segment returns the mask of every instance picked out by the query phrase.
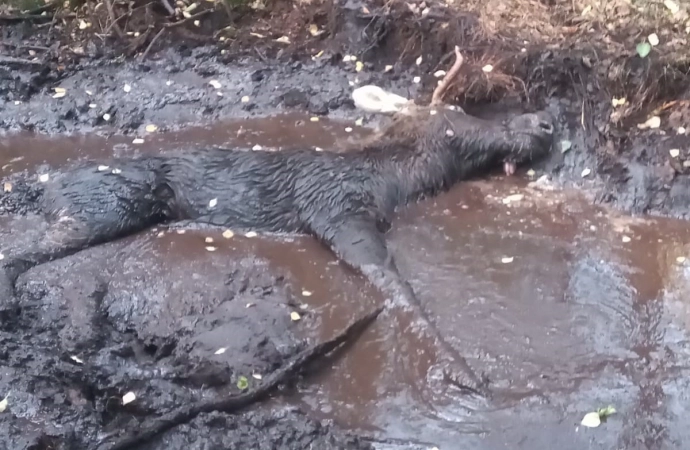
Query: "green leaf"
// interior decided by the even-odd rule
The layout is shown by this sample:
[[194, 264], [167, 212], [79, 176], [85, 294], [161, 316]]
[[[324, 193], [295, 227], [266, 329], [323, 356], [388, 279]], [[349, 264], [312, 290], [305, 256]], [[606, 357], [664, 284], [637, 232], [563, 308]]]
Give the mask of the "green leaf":
[[605, 418], [616, 413], [616, 409], [611, 405], [607, 406], [608, 407], [598, 409], [597, 412], [598, 413], [600, 417]]
[[572, 146], [572, 142], [568, 140], [562, 140], [561, 143], [561, 149], [562, 153], [566, 153]]
[[648, 42], [641, 42], [636, 46], [636, 50], [638, 54], [641, 58], [645, 58], [650, 52], [652, 47], [651, 46]]
[[240, 390], [244, 390], [248, 388], [249, 384], [247, 377], [243, 376], [238, 377], [237, 386]]

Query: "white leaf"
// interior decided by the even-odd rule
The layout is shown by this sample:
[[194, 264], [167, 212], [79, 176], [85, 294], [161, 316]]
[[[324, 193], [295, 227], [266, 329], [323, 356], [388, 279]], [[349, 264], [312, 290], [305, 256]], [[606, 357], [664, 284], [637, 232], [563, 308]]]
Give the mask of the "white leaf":
[[597, 427], [601, 424], [601, 420], [599, 414], [596, 412], [590, 412], [584, 416], [580, 424], [586, 427]]
[[505, 204], [509, 204], [512, 202], [517, 202], [521, 201], [524, 197], [524, 195], [522, 194], [513, 194], [504, 198], [502, 201]]
[[132, 402], [136, 399], [136, 396], [132, 391], [128, 392], [122, 397], [122, 404], [125, 405]]
[[648, 41], [652, 46], [656, 46], [660, 43], [658, 35], [655, 33], [653, 33], [648, 36]]

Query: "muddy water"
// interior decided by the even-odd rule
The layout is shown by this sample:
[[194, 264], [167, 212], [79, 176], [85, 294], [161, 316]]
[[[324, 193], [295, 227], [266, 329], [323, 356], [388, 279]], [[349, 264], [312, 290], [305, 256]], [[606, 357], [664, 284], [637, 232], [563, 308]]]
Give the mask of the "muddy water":
[[[299, 114], [287, 114], [281, 116], [221, 123], [208, 127], [190, 128], [183, 131], [164, 133], [148, 133], [144, 130], [140, 133], [129, 136], [118, 135], [76, 134], [58, 139], [29, 133], [16, 134], [4, 137], [0, 143], [0, 175], [32, 168], [40, 164], [61, 165], [66, 162], [89, 158], [125, 157], [159, 152], [166, 149], [211, 146], [234, 146], [253, 147], [257, 145], [275, 149], [308, 145], [322, 148], [333, 145], [335, 141], [344, 142], [367, 134], [367, 129], [360, 126], [330, 121], [323, 118], [313, 121], [313, 117]], [[142, 139], [142, 143], [134, 143], [136, 139]]]
[[[680, 448], [690, 437], [686, 424], [690, 394], [690, 300], [690, 261], [690, 231], [686, 223], [672, 220], [631, 219], [591, 206], [575, 193], [535, 189], [522, 179], [468, 182], [433, 200], [414, 205], [401, 212], [388, 238], [400, 267], [447, 338], [467, 356], [471, 365], [491, 378], [497, 394], [489, 405], [470, 404], [451, 390], [438, 392], [434, 380], [419, 379], [426, 368], [409, 368], [397, 348], [403, 340], [413, 352], [415, 336], [397, 336], [380, 320], [335, 367], [309, 379], [290, 401], [320, 418], [327, 418], [356, 431], [447, 449], [466, 448], [489, 449], [582, 448], [649, 449]], [[137, 250], [155, 248], [146, 264], [159, 267], [156, 272], [203, 263], [207, 256], [205, 237], [214, 238], [213, 258], [241, 259], [250, 254], [268, 261], [274, 271], [287, 273], [288, 286], [305, 305], [304, 314], [317, 318], [313, 332], [325, 338], [382, 298], [359, 277], [338, 263], [331, 254], [309, 238], [265, 236], [223, 238], [220, 231], [171, 231], [159, 237], [154, 231], [135, 237]], [[69, 158], [154, 151], [172, 146], [202, 145], [325, 146], [349, 136], [342, 123], [312, 123], [306, 117], [288, 116], [271, 120], [227, 124], [146, 138], [145, 145], [131, 145], [131, 137], [71, 137], [61, 141], [21, 136], [8, 139], [0, 153], [7, 172], [47, 162], [55, 165]], [[578, 425], [584, 414], [610, 404], [619, 412], [598, 428], [592, 430]], [[126, 283], [128, 271], [123, 268], [120, 282]], [[126, 255], [121, 255], [116, 264], [126, 264]]]

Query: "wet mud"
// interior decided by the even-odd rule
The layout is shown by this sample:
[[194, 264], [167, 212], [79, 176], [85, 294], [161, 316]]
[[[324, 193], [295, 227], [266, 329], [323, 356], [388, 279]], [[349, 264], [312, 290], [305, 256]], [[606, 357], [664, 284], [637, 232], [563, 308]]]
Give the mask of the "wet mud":
[[[471, 401], [445, 385], [419, 354], [414, 331], [397, 336], [382, 317], [344, 356], [274, 393], [271, 399], [236, 414], [206, 413], [163, 434], [140, 448], [492, 449], [521, 448], [680, 449], [688, 439], [689, 359], [690, 232], [686, 220], [690, 215], [688, 80], [668, 78], [668, 89], [621, 124], [612, 119], [611, 98], [629, 91], [602, 86], [594, 52], [519, 43], [520, 62], [508, 61], [523, 81], [519, 89], [488, 86], [480, 56], [496, 42], [476, 38], [477, 18], [460, 13], [447, 33], [437, 26], [446, 15], [433, 8], [425, 17], [366, 15], [360, 2], [345, 2], [318, 16], [321, 27], [329, 16], [334, 31], [327, 40], [290, 45], [257, 43], [238, 36], [229, 47], [210, 43], [166, 45], [143, 58], [118, 58], [105, 43], [84, 45], [85, 55], [60, 47], [48, 27], [4, 26], [0, 47], [10, 56], [0, 60], [0, 253], [10, 253], [37, 239], [44, 224], [33, 201], [42, 194], [27, 180], [80, 159], [138, 155], [199, 146], [240, 146], [279, 149], [297, 146], [332, 148], [369, 133], [384, 119], [356, 111], [349, 96], [354, 86], [373, 84], [424, 103], [437, 80], [432, 76], [458, 38], [475, 62], [462, 107], [471, 113], [496, 119], [544, 106], [558, 118], [558, 149], [551, 159], [510, 180], [497, 176], [465, 183], [445, 194], [400, 211], [387, 238], [400, 268], [447, 339], [490, 379], [496, 395], [486, 404]], [[157, 228], [36, 267], [19, 278], [17, 300], [0, 299], [0, 398], [8, 398], [0, 419], [0, 447], [15, 449], [84, 449], [184, 404], [237, 392], [241, 376], [253, 387], [310, 342], [324, 340], [382, 299], [380, 294], [312, 239], [297, 236], [245, 235], [184, 225]], [[609, 404], [618, 411], [596, 429], [581, 426], [583, 415]], [[630, 77], [655, 77], [653, 67], [633, 59]], [[656, 113], [664, 118], [660, 128], [640, 129], [637, 125]], [[367, 57], [362, 71], [342, 59], [349, 54]], [[39, 53], [38, 63], [24, 59], [25, 44]], [[273, 24], [277, 33], [290, 26], [279, 14]], [[402, 40], [402, 35], [424, 31], [426, 39]], [[121, 397], [132, 391], [136, 401], [123, 406]]]
[[[409, 280], [445, 337], [491, 380], [495, 395], [489, 404], [476, 404], [442, 383], [428, 365], [418, 364], [415, 332], [397, 336], [382, 318], [339, 360], [240, 415], [208, 414], [167, 432], [143, 448], [186, 448], [190, 445], [253, 446], [269, 448], [341, 448], [439, 448], [679, 448], [687, 437], [685, 398], [690, 394], [688, 379], [687, 256], [690, 231], [682, 220], [629, 217], [597, 205], [579, 191], [565, 190], [540, 176], [548, 165], [534, 175], [469, 181], [434, 199], [401, 210], [387, 238], [403, 275]], [[383, 299], [380, 294], [310, 237], [231, 234], [184, 224], [157, 228], [33, 268], [18, 280], [19, 299], [2, 304], [3, 373], [1, 390], [8, 394], [8, 409], [2, 422], [7, 448], [88, 448], [103, 438], [134, 426], [145, 418], [202, 398], [234, 391], [241, 375], [254, 384], [311, 341], [323, 340]], [[11, 148], [24, 148], [23, 159], [8, 151], [4, 179], [11, 181], [61, 165], [60, 161], [113, 154], [155, 153], [192, 144], [282, 146], [334, 146], [352, 137], [344, 121], [312, 121], [295, 114], [159, 134], [133, 146], [129, 136], [10, 137]], [[38, 238], [44, 222], [26, 205], [11, 205], [12, 192], [4, 193], [0, 247], [8, 253]], [[610, 404], [619, 411], [596, 430], [580, 426], [582, 415]], [[121, 397], [131, 390], [138, 400], [123, 407]], [[40, 152], [48, 142], [57, 152], [53, 155]]]

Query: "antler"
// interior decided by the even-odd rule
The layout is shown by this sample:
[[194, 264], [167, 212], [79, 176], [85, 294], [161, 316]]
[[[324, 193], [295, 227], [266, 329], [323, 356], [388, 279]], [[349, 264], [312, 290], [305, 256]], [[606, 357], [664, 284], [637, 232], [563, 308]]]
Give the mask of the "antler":
[[432, 95], [431, 105], [436, 105], [442, 102], [442, 97], [447, 89], [450, 83], [457, 75], [464, 61], [463, 57], [458, 46], [455, 46], [455, 56], [456, 58], [454, 63], [450, 70], [449, 70], [435, 89]]

